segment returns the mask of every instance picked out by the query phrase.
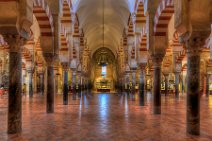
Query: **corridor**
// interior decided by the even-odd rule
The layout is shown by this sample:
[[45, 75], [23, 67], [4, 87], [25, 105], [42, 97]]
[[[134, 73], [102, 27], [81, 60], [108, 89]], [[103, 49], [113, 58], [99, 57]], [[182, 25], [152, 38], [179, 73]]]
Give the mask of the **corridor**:
[[192, 136], [186, 134], [186, 104], [185, 97], [181, 96], [179, 99], [175, 99], [172, 95], [166, 97], [162, 95], [162, 115], [154, 115], [151, 110], [152, 96], [149, 92], [145, 97], [145, 106], [139, 106], [139, 98], [136, 94], [134, 101], [132, 95], [122, 94], [82, 94], [81, 98], [78, 94], [75, 101], [69, 94], [69, 105], [63, 105], [61, 94], [55, 97], [55, 114], [46, 114], [45, 107], [45, 100], [43, 96], [37, 95], [31, 100], [27, 97], [22, 98], [23, 102], [22, 106], [23, 112], [23, 128], [22, 133], [11, 135], [7, 134], [7, 128], [5, 123], [7, 122], [7, 97], [0, 98], [0, 140], [2, 141], [6, 140], [13, 141], [86, 141], [153, 141], [210, 141], [212, 137], [212, 117], [211, 113], [212, 109], [212, 95], [208, 99], [204, 96], [201, 97], [201, 132], [200, 136]]
[[0, 141], [117, 141], [212, 141], [212, 4], [212, 0], [75, 0], [0, 0]]

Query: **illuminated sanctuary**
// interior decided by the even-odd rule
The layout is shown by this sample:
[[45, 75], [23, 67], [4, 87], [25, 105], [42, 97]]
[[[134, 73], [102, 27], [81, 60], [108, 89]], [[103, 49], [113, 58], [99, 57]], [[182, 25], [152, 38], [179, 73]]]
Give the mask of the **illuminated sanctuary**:
[[201, 140], [208, 141], [212, 139], [212, 33], [212, 0], [0, 0], [0, 137], [0, 141], [14, 140], [21, 141], [63, 141], [67, 140], [80, 141], [135, 141], [139, 140], [154, 141], [197, 141]]

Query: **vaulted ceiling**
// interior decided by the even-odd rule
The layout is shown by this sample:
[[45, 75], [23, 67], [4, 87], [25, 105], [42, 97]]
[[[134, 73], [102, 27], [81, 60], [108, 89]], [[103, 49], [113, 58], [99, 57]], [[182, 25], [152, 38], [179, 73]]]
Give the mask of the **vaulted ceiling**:
[[[88, 45], [91, 50], [92, 55], [98, 48], [103, 47], [103, 0], [88, 0], [81, 0], [79, 3], [77, 11], [79, 21], [80, 25], [80, 28], [84, 30], [85, 36], [87, 40]], [[128, 20], [130, 13], [129, 6], [126, 0], [104, 0], [104, 29], [105, 27], [104, 34], [104, 39], [105, 39], [104, 43], [104, 47], [108, 47], [109, 48], [115, 53], [118, 46], [122, 37], [124, 28], [127, 27]]]

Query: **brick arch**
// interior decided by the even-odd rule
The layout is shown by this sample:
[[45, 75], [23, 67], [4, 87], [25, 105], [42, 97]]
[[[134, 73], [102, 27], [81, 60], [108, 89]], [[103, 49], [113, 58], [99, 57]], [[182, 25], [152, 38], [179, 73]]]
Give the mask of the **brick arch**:
[[134, 36], [134, 30], [132, 18], [131, 16], [134, 16], [131, 14], [128, 21], [128, 27], [127, 36]]
[[42, 36], [53, 36], [54, 27], [53, 24], [53, 18], [48, 5], [45, 0], [33, 0], [33, 12], [37, 20], [40, 27], [41, 35]]
[[79, 22], [78, 15], [76, 14], [72, 16], [76, 16], [76, 20], [74, 24], [74, 33], [73, 37], [80, 37], [79, 28]]
[[68, 51], [68, 42], [66, 37], [62, 32], [61, 34], [61, 38], [60, 36], [61, 42], [61, 46], [60, 51]]
[[30, 51], [25, 47], [23, 47], [22, 55], [23, 56], [21, 57], [27, 61], [32, 61], [32, 55]]
[[136, 10], [136, 23], [146, 23], [146, 16], [144, 14], [144, 5], [143, 0], [136, 0], [135, 8]]
[[23, 61], [22, 64], [22, 70], [26, 71], [26, 65]]
[[72, 22], [71, 15], [71, 11], [72, 7], [71, 3], [72, 5], [71, 0], [63, 0], [63, 5], [62, 3], [63, 7], [62, 9], [63, 13], [61, 20], [61, 23], [64, 24], [69, 24]]
[[147, 32], [146, 27], [143, 27], [141, 32], [140, 45], [141, 49], [140, 47], [140, 51], [147, 51]]
[[[179, 35], [177, 31], [175, 31], [173, 35], [172, 42], [171, 46], [180, 47], [182, 47], [181, 43], [179, 41]], [[176, 58], [176, 63], [181, 63], [182, 61], [186, 56], [186, 52], [183, 48], [183, 50], [179, 52]]]
[[161, 0], [161, 1], [158, 7], [157, 11], [155, 15], [154, 22], [154, 35], [157, 36], [166, 36], [167, 34], [167, 30], [169, 22], [171, 18], [174, 13], [174, 0]]

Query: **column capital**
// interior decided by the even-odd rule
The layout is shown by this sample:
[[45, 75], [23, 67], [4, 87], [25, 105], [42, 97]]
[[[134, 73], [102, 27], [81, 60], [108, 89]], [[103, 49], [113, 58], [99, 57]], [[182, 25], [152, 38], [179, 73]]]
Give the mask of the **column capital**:
[[69, 63], [67, 62], [62, 62], [61, 64], [64, 71], [68, 71], [69, 67]]
[[164, 77], [168, 77], [169, 75], [169, 73], [163, 73]]
[[140, 69], [143, 70], [145, 69], [147, 64], [145, 63], [141, 63], [140, 65]]
[[212, 31], [203, 30], [201, 31], [193, 31], [191, 34], [187, 32], [186, 33], [181, 35], [180, 37], [180, 41], [184, 43], [185, 43], [188, 54], [189, 52], [192, 53], [197, 53], [201, 50], [199, 49], [204, 46], [205, 42], [205, 41], [209, 36], [211, 32]]
[[53, 66], [54, 64], [55, 58], [54, 53], [43, 53], [44, 58], [46, 62], [47, 66]]
[[23, 48], [23, 46], [26, 40], [24, 39], [26, 38], [24, 38], [19, 35], [18, 35], [6, 34], [8, 35], [3, 35], [4, 39], [7, 43], [9, 46], [9, 52], [14, 52], [21, 53]]
[[27, 68], [26, 71], [27, 69], [27, 73], [33, 73], [33, 69], [31, 68]]
[[161, 66], [163, 59], [163, 58], [165, 54], [153, 54], [152, 56], [151, 54], [152, 61], [153, 59], [154, 66]]

